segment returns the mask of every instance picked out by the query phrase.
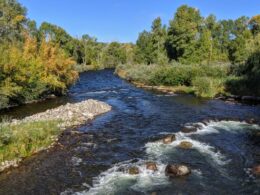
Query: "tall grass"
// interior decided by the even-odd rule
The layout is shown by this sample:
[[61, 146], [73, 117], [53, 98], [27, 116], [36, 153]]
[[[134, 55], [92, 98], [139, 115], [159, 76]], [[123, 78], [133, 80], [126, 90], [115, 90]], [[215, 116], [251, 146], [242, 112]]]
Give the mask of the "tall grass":
[[1, 123], [0, 126], [0, 163], [5, 161], [14, 160], [20, 158], [27, 157], [40, 150], [45, 148], [51, 144], [57, 137], [61, 130], [58, 126], [59, 122], [57, 121], [45, 121], [43, 122], [35, 122], [23, 123], [15, 125], [11, 125], [10, 123]]

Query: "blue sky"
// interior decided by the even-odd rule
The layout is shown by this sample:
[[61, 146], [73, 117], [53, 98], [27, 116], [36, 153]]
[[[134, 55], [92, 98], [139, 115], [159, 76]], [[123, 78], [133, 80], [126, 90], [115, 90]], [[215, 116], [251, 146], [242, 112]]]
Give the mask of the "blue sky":
[[252, 16], [260, 13], [260, 0], [40, 0], [17, 0], [21, 3], [28, 9], [28, 17], [37, 21], [38, 25], [42, 22], [45, 21], [61, 26], [63, 28], [74, 37], [79, 37], [83, 34], [88, 34], [97, 37], [99, 41], [109, 42], [113, 41], [128, 42], [135, 42], [139, 33], [145, 29], [149, 30], [152, 22], [156, 17], [160, 16], [165, 24], [172, 18], [177, 8], [181, 5], [186, 4], [200, 9], [202, 15], [206, 16], [212, 13], [216, 15], [218, 19], [234, 19], [243, 15], [251, 17]]

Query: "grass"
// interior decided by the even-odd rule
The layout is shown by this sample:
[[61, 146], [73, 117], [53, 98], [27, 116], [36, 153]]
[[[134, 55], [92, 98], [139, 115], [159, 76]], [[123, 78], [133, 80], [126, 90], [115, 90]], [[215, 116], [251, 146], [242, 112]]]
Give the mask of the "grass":
[[31, 155], [42, 149], [44, 149], [53, 143], [61, 131], [58, 126], [59, 122], [57, 121], [44, 121], [40, 122], [33, 122], [23, 123], [15, 125], [12, 125], [8, 123], [1, 123], [0, 126], [0, 165], [1, 162], [13, 160], [30, 156]]

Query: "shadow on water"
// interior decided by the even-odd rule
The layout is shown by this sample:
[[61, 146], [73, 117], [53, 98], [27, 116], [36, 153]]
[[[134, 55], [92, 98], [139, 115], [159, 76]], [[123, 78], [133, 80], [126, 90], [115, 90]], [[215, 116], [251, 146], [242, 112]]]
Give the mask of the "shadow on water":
[[[152, 141], [160, 138], [164, 134], [178, 132], [184, 124], [191, 123], [213, 118], [246, 119], [253, 118], [260, 120], [260, 107], [226, 103], [218, 100], [203, 100], [187, 95], [171, 96], [139, 89], [115, 76], [112, 69], [103, 71], [82, 73], [76, 85], [71, 88], [68, 96], [34, 104], [18, 107], [1, 114], [9, 117], [20, 118], [70, 102], [77, 102], [92, 98], [106, 102], [113, 107], [112, 111], [79, 128], [80, 134], [73, 134], [68, 131], [64, 132], [60, 139], [61, 145], [25, 160], [19, 168], [0, 175], [0, 194], [58, 194], [62, 192], [69, 194], [73, 192], [108, 194], [150, 194], [154, 192], [161, 194], [173, 194], [177, 193], [194, 194], [231, 194], [259, 193], [259, 180], [251, 177], [249, 167], [256, 163], [260, 163], [259, 139], [251, 135], [251, 127], [243, 127], [245, 131], [239, 131], [240, 126], [232, 126], [226, 131], [228, 124], [218, 124], [213, 128], [218, 129], [220, 133], [211, 133], [203, 135], [193, 135], [179, 139], [190, 139], [194, 142], [196, 147], [191, 150], [184, 151], [177, 148], [173, 145], [168, 148], [154, 145]], [[185, 179], [168, 180], [164, 176], [163, 171], [156, 175], [147, 174], [143, 172], [139, 177], [130, 177], [116, 170], [117, 166], [125, 167], [131, 164], [137, 164], [142, 170], [142, 162], [149, 159], [156, 161], [162, 168], [168, 163], [187, 163], [192, 167], [194, 174]], [[230, 161], [231, 163], [221, 164], [222, 160]], [[111, 191], [110, 192], [103, 186], [108, 186]], [[148, 151], [158, 152], [156, 154], [147, 152]], [[118, 187], [119, 183], [123, 187]]]

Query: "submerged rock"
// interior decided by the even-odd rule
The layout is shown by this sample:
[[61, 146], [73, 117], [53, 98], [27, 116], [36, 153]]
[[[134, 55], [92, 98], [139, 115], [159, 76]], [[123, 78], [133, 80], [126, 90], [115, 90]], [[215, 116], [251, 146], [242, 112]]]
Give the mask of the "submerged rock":
[[171, 135], [169, 135], [163, 138], [162, 140], [164, 144], [169, 144], [176, 140], [176, 136], [173, 134]]
[[129, 174], [132, 175], [138, 175], [139, 173], [140, 172], [138, 167], [130, 167], [128, 171]]
[[187, 141], [183, 141], [177, 146], [180, 148], [184, 149], [188, 149], [192, 148], [193, 144]]
[[157, 166], [155, 162], [147, 162], [146, 165], [146, 169], [153, 171], [157, 171], [158, 170]]
[[185, 176], [191, 173], [190, 167], [189, 169], [186, 165], [180, 165], [170, 164], [166, 166], [165, 173], [166, 176], [173, 177]]
[[211, 121], [207, 119], [204, 119], [202, 122], [202, 124], [207, 125], [209, 125], [207, 124]]
[[259, 176], [260, 176], [260, 165], [257, 165], [253, 167], [252, 171], [254, 175]]
[[249, 124], [255, 124], [256, 122], [257, 121], [253, 118], [251, 118], [245, 121]]
[[198, 131], [197, 130], [197, 128], [193, 126], [187, 126], [183, 128], [182, 128], [181, 132], [186, 133], [190, 133]]

